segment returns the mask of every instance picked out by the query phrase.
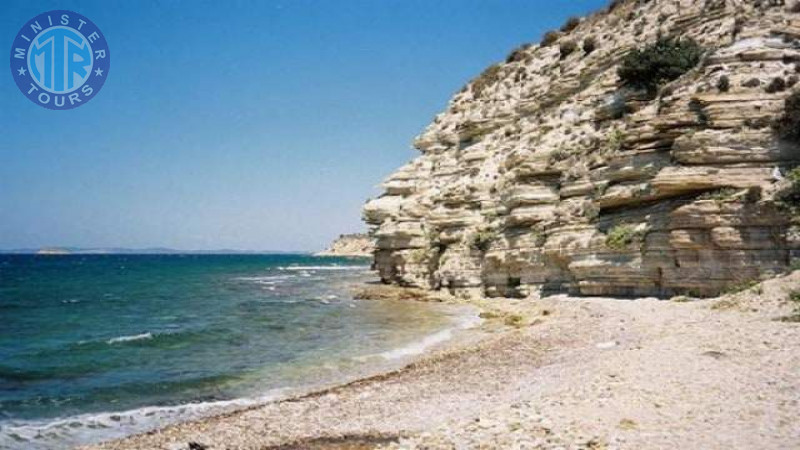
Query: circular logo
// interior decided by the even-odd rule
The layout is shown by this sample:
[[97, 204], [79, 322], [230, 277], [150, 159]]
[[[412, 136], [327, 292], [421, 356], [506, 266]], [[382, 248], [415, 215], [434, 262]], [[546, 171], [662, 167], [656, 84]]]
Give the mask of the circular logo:
[[87, 102], [97, 94], [107, 78], [110, 65], [110, 54], [105, 38], [97, 26], [86, 17], [72, 11], [56, 10], [40, 14], [26, 23], [15, 37], [12, 47], [10, 61], [12, 74], [21, 92], [33, 102], [46, 108], [58, 110], [75, 108]]

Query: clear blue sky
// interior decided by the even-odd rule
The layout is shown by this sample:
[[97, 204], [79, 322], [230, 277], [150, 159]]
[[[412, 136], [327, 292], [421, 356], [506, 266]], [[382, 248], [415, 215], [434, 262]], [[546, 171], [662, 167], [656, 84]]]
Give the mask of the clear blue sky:
[[417, 155], [409, 142], [445, 105], [450, 96], [488, 65], [499, 60], [520, 43], [538, 40], [544, 31], [560, 26], [568, 16], [585, 14], [604, 5], [606, 0], [439, 0], [111, 1], [5, 1], [0, 16], [0, 35], [8, 50], [20, 26], [39, 13], [56, 9], [73, 10], [90, 18], [105, 34], [112, 54], [110, 75], [100, 94], [86, 105], [67, 111], [51, 111], [33, 104], [18, 91], [7, 65], [0, 73], [0, 249], [43, 246], [217, 248], [295, 250], [316, 250], [340, 233], [364, 230], [359, 211], [365, 199], [378, 194], [377, 184], [394, 169]]

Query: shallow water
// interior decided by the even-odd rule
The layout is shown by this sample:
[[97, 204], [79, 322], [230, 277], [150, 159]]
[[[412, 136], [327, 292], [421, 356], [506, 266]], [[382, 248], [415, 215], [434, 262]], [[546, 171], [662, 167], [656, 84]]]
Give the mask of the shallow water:
[[0, 449], [60, 448], [80, 443], [94, 442], [273, 398], [292, 388], [340, 381], [414, 354], [449, 338], [454, 329], [467, 326], [473, 318], [460, 309], [412, 302], [354, 301], [349, 291], [354, 284], [375, 281], [365, 260], [289, 255], [96, 255], [54, 256], [0, 255], [0, 434]]

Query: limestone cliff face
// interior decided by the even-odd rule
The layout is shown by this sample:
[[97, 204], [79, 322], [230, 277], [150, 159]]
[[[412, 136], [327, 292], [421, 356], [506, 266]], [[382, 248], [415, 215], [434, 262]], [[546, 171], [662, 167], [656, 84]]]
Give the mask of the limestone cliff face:
[[[789, 230], [789, 218], [772, 201], [776, 180], [800, 159], [797, 147], [777, 140], [769, 122], [783, 111], [786, 98], [800, 86], [792, 86], [799, 59], [800, 16], [794, 7], [777, 0], [651, 0], [619, 2], [613, 9], [590, 16], [551, 45], [523, 47], [467, 85], [414, 141], [422, 154], [389, 177], [383, 184], [385, 194], [365, 204], [363, 214], [378, 242], [374, 262], [384, 282], [492, 296], [522, 296], [542, 290], [588, 295], [631, 295], [714, 294], [731, 285], [786, 269], [800, 244]], [[656, 99], [634, 93], [625, 95], [616, 71], [622, 58], [631, 50], [656, 39], [658, 34], [691, 37], [707, 50], [700, 65], [662, 88]], [[789, 89], [775, 91], [766, 87], [776, 77], [789, 78]], [[568, 40], [579, 48], [565, 56], [560, 48]], [[591, 36], [597, 47], [587, 54], [581, 44]], [[721, 77], [728, 77], [729, 89], [720, 89]]]
[[367, 257], [372, 256], [375, 249], [375, 240], [366, 234], [356, 234], [347, 234], [341, 235], [331, 244], [329, 248], [321, 252], [317, 253], [317, 256], [359, 256]]

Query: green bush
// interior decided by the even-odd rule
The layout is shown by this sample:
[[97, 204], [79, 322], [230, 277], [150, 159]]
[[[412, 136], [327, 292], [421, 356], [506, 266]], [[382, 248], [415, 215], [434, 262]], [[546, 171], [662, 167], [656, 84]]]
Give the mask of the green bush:
[[779, 137], [784, 140], [796, 143], [800, 143], [800, 92], [796, 92], [786, 99], [783, 115], [776, 120], [773, 125]]
[[483, 93], [485, 89], [493, 85], [499, 81], [502, 70], [498, 64], [495, 64], [484, 70], [472, 83], [472, 87], [471, 87], [473, 94], [476, 98], [480, 97]]
[[545, 33], [542, 39], [541, 44], [542, 47], [546, 47], [551, 45], [555, 43], [560, 37], [561, 35], [559, 32], [555, 31], [547, 31], [549, 32]]
[[593, 52], [596, 48], [597, 47], [595, 38], [591, 36], [588, 37], [583, 40], [583, 49], [585, 53], [587, 55]]
[[793, 310], [791, 314], [787, 316], [780, 318], [781, 321], [788, 322], [793, 322], [795, 323], [800, 322], [800, 291], [794, 290], [790, 292], [788, 299], [787, 299], [792, 306]]
[[[746, 280], [731, 284], [727, 286], [723, 289], [722, 293], [728, 295], [740, 293], [755, 288], [759, 285], [760, 281], [756, 279], [752, 279], [750, 280]], [[759, 294], [764, 293], [760, 287], [753, 292]]]
[[567, 57], [577, 49], [577, 44], [573, 41], [569, 40], [561, 43], [559, 47], [560, 53], [560, 58], [563, 59]]
[[659, 38], [656, 42], [641, 49], [634, 50], [624, 57], [622, 64], [618, 71], [619, 78], [626, 84], [637, 89], [645, 89], [652, 97], [656, 95], [660, 85], [678, 78], [698, 64], [703, 53], [703, 49], [692, 39]]
[[782, 206], [786, 207], [791, 211], [795, 211], [800, 205], [800, 168], [795, 168], [786, 175], [786, 179], [788, 180], [788, 185], [777, 193], [776, 197]]
[[573, 16], [573, 17], [568, 18], [568, 20], [564, 23], [560, 29], [563, 33], [568, 33], [570, 32], [579, 26], [581, 22], [579, 18]]
[[529, 42], [518, 47], [511, 52], [506, 58], [506, 63], [510, 63], [515, 62], [522, 61], [526, 58], [527, 54], [527, 50], [532, 46]]
[[609, 12], [613, 11], [624, 3], [624, 0], [611, 0], [607, 9]]
[[641, 244], [648, 233], [648, 229], [642, 229], [630, 224], [622, 224], [614, 227], [608, 231], [605, 243], [610, 249], [620, 250], [628, 248], [632, 244], [637, 243]]
[[607, 133], [606, 146], [608, 150], [616, 152], [622, 149], [624, 144], [625, 136], [624, 132], [616, 128]]
[[735, 195], [739, 193], [739, 189], [728, 187], [723, 187], [715, 190], [707, 191], [701, 194], [697, 198], [700, 200], [712, 200], [718, 203], [724, 202], [732, 199]]
[[768, 93], [772, 93], [781, 92], [786, 90], [786, 81], [781, 77], [775, 77], [764, 90]]
[[752, 186], [747, 189], [744, 196], [745, 203], [756, 203], [762, 199], [763, 193], [763, 189], [759, 186]]
[[470, 235], [468, 242], [469, 247], [473, 249], [478, 251], [485, 252], [490, 248], [491, 242], [495, 240], [497, 236], [496, 232], [490, 229], [479, 229]]
[[696, 98], [692, 98], [688, 105], [690, 110], [696, 115], [698, 124], [702, 126], [708, 125], [710, 118], [708, 114], [700, 101]]
[[730, 81], [728, 76], [724, 75], [719, 78], [719, 79], [717, 83], [717, 87], [720, 92], [728, 92], [730, 88]]

